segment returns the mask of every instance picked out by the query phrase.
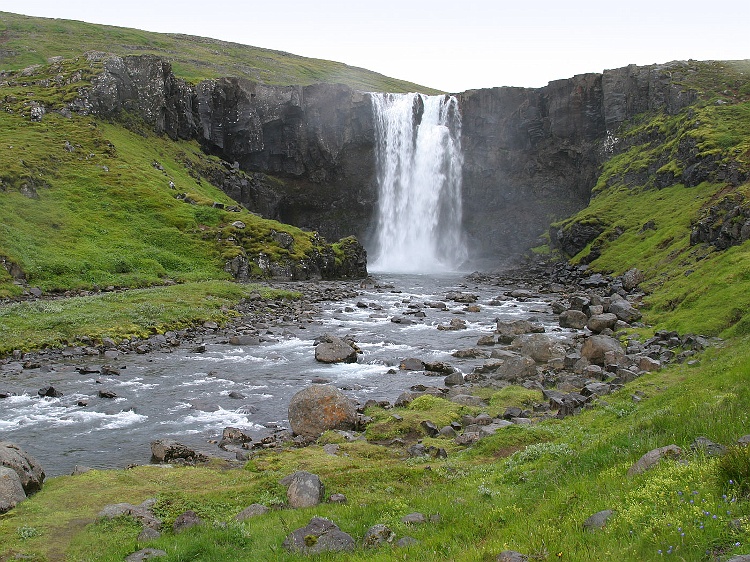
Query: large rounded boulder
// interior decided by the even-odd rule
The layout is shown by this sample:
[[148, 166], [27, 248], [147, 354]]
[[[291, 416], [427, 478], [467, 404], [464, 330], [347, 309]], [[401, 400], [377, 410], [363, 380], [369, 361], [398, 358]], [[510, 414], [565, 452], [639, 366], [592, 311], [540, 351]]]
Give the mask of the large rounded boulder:
[[581, 355], [587, 359], [590, 363], [603, 366], [607, 363], [609, 358], [610, 362], [616, 362], [624, 357], [625, 353], [619, 341], [611, 337], [603, 335], [594, 335], [586, 338], [581, 350]]
[[27, 496], [37, 492], [41, 489], [45, 478], [45, 472], [39, 463], [29, 454], [13, 443], [5, 441], [0, 441], [0, 466], [4, 466], [15, 471], [19, 478], [24, 491]]
[[310, 437], [318, 437], [325, 431], [333, 429], [351, 429], [355, 427], [357, 419], [356, 405], [338, 389], [330, 385], [313, 385], [296, 393], [291, 399], [288, 410], [288, 416], [291, 427], [295, 434]]
[[318, 344], [315, 349], [315, 359], [320, 362], [325, 363], [353, 363], [357, 362], [357, 350], [349, 343], [335, 336], [325, 335], [325, 340]]

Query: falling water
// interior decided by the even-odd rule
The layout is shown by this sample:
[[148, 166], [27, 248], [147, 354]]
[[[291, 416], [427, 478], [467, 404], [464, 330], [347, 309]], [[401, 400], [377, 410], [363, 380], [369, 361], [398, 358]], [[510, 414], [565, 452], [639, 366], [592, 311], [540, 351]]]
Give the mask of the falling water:
[[467, 254], [462, 227], [461, 184], [462, 180], [461, 123], [457, 100], [452, 96], [426, 96], [419, 94], [371, 94], [376, 124], [379, 195], [375, 258], [370, 270], [396, 272], [430, 272], [456, 270], [465, 261]]

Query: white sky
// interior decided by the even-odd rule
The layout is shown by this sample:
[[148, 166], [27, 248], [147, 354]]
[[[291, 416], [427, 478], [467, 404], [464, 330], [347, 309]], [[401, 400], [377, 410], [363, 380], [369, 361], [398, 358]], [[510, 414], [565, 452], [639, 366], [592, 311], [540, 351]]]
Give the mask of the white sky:
[[205, 36], [317, 58], [334, 60], [454, 93], [481, 87], [508, 86], [539, 87], [550, 81], [588, 72], [599, 72], [633, 63], [641, 65], [688, 59], [706, 60], [750, 58], [750, 39], [747, 28], [750, 17], [750, 0], [722, 0], [716, 3], [692, 0], [633, 0], [613, 2], [609, 0], [466, 0], [450, 2], [446, 0], [239, 0], [180, 0], [12, 1], [0, 0], [0, 10], [36, 16], [70, 19], [156, 31]]

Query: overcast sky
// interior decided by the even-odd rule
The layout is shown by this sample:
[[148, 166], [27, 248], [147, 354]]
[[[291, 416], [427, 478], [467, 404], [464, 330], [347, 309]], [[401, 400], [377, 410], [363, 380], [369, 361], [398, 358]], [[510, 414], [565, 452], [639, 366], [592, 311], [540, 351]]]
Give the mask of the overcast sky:
[[717, 2], [658, 0], [617, 2], [595, 0], [466, 0], [449, 2], [445, 0], [233, 0], [206, 1], [184, 0], [9, 1], [0, 0], [0, 10], [37, 16], [71, 19], [162, 32], [186, 33], [290, 52], [295, 54], [338, 61], [450, 92], [493, 86], [541, 87], [550, 81], [588, 72], [597, 72], [634, 63], [639, 65], [689, 59], [705, 60], [750, 58], [750, 43], [747, 28], [750, 17], [750, 0], [724, 0]]

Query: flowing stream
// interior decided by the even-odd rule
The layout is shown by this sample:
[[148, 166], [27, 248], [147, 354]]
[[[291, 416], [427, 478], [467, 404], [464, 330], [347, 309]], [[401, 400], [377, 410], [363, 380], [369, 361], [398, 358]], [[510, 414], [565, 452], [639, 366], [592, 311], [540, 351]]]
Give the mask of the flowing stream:
[[[244, 347], [222, 343], [221, 335], [208, 342], [205, 354], [182, 348], [145, 355], [124, 355], [114, 362], [122, 374], [112, 377], [78, 371], [84, 361], [0, 374], [0, 391], [17, 393], [0, 401], [0, 439], [14, 441], [38, 458], [49, 476], [70, 473], [77, 464], [97, 468], [121, 468], [133, 463], [148, 463], [152, 439], [173, 438], [212, 455], [226, 454], [208, 441], [220, 438], [224, 426], [240, 427], [257, 437], [268, 434], [270, 428], [287, 426], [287, 408], [292, 395], [318, 378], [325, 378], [362, 404], [369, 399], [394, 401], [400, 393], [413, 385], [442, 386], [442, 377], [426, 376], [422, 371], [399, 371], [399, 361], [407, 357], [446, 362], [467, 373], [483, 360], [455, 359], [450, 352], [474, 346], [479, 337], [494, 332], [495, 320], [536, 317], [546, 324], [555, 324], [547, 304], [540, 301], [517, 302], [504, 296], [501, 287], [468, 285], [459, 274], [437, 276], [385, 274], [376, 277], [377, 285], [362, 289], [359, 296], [348, 301], [324, 303], [319, 319], [305, 324], [279, 323], [268, 328], [269, 341]], [[357, 363], [328, 365], [315, 362], [313, 340], [324, 333], [353, 336], [362, 351]], [[448, 291], [463, 291], [478, 295], [479, 312], [467, 312], [464, 305], [445, 299]], [[465, 319], [468, 328], [460, 331], [437, 331], [437, 326], [456, 318]], [[59, 399], [38, 397], [37, 389], [51, 384], [64, 393]], [[116, 399], [98, 398], [98, 390], [104, 388], [115, 391]], [[391, 322], [392, 318], [411, 318], [412, 324]], [[85, 365], [114, 363], [110, 360], [97, 359]], [[446, 302], [446, 309], [430, 307], [436, 301]]]
[[426, 272], [455, 271], [468, 257], [462, 229], [462, 182], [461, 121], [457, 99], [452, 96], [426, 96], [419, 94], [371, 94], [377, 133], [376, 143], [379, 196], [376, 236], [372, 271], [405, 272]]

